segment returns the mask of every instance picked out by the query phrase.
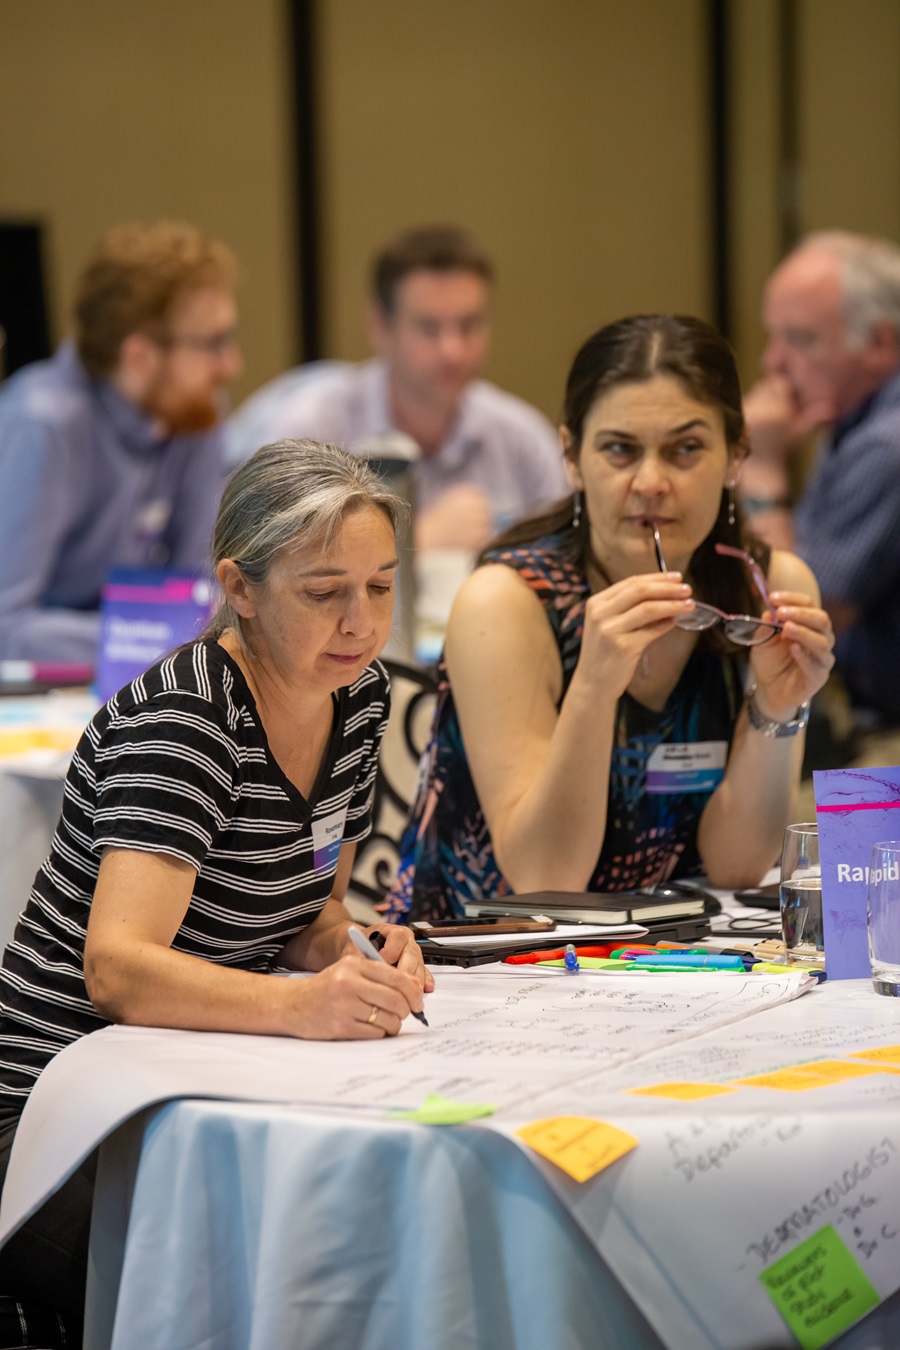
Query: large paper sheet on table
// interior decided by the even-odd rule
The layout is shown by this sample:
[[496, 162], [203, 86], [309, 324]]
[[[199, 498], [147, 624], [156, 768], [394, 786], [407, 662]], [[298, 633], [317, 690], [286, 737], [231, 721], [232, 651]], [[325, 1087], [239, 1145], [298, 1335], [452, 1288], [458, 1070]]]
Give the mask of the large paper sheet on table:
[[388, 1109], [418, 1107], [429, 1094], [539, 1113], [539, 1095], [639, 1057], [791, 1000], [805, 987], [800, 972], [772, 978], [709, 974], [697, 976], [625, 976], [607, 982], [583, 975], [563, 980], [516, 980], [474, 972], [439, 972], [437, 990], [427, 999], [428, 1031], [409, 1018], [400, 1037], [376, 1042], [318, 1043], [277, 1038], [128, 1027], [109, 1027], [68, 1046], [46, 1067], [31, 1095], [18, 1130], [0, 1206], [0, 1243], [35, 1211], [100, 1141], [124, 1120], [150, 1104], [175, 1097], [210, 1097]]
[[97, 710], [98, 701], [92, 694], [81, 691], [54, 691], [45, 695], [0, 699], [0, 770], [39, 778], [64, 779], [74, 750], [85, 726]]
[[[831, 1227], [881, 1299], [900, 1287], [900, 1001], [877, 998], [867, 982], [822, 985], [809, 999], [770, 1011], [721, 1033], [677, 1045], [601, 1074], [582, 1077], [578, 1088], [579, 1114], [607, 1121], [640, 1141], [624, 1162], [580, 1186], [551, 1164], [535, 1160], [671, 1350], [745, 1350], [749, 1345], [793, 1346], [797, 1344], [759, 1279], [761, 1272]], [[847, 1296], [849, 1290], [829, 1284], [827, 1262], [807, 1269], [812, 1315]], [[572, 1096], [563, 1086], [541, 1096], [541, 1113], [550, 1116], [571, 1110]], [[786, 1067], [821, 1062], [833, 1063], [812, 1087], [803, 1087], [802, 1074], [777, 1074]], [[511, 1135], [534, 1114], [515, 1107], [493, 1124]], [[878, 1047], [893, 1047], [881, 1060], [860, 1057]], [[784, 1085], [780, 1088], [740, 1081], [756, 1077]]]

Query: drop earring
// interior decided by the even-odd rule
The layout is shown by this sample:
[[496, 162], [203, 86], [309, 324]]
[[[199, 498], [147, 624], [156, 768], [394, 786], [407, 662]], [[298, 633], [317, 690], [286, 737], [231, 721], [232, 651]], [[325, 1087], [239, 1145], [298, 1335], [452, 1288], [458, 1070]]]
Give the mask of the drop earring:
[[734, 483], [727, 484], [728, 502], [728, 513], [727, 518], [729, 527], [734, 528], [736, 524], [736, 509]]
[[574, 507], [573, 506], [572, 528], [577, 530], [580, 526], [582, 514], [582, 495], [580, 491], [576, 489], [573, 495]]

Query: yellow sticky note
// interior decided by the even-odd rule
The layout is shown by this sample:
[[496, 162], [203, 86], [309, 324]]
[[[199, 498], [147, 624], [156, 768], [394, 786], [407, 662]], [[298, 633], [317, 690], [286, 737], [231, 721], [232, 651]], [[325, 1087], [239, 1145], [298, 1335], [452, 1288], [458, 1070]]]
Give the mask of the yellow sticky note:
[[900, 1046], [888, 1046], [852, 1053], [849, 1058], [858, 1058], [869, 1061], [900, 1065]]
[[759, 1274], [759, 1278], [779, 1312], [804, 1350], [819, 1350], [879, 1303], [879, 1297], [859, 1263], [840, 1238], [832, 1225], [827, 1225]]
[[823, 1078], [831, 1082], [838, 1082], [853, 1078], [885, 1072], [883, 1068], [842, 1060], [823, 1060], [804, 1065], [794, 1066], [797, 1072], [808, 1073], [817, 1078]]
[[644, 1095], [679, 1100], [690, 1101], [734, 1092], [734, 1087], [704, 1083], [682, 1082], [668, 1082], [649, 1087], [629, 1090], [633, 1095]]
[[80, 733], [64, 728], [26, 728], [28, 729], [7, 730], [0, 732], [0, 757], [18, 756], [31, 750], [42, 750], [65, 751], [74, 749]]
[[518, 1130], [517, 1134], [533, 1149], [580, 1182], [585, 1182], [635, 1147], [638, 1142], [633, 1136], [605, 1122], [591, 1118], [572, 1116], [540, 1119]]
[[878, 1066], [841, 1060], [824, 1060], [806, 1064], [793, 1066], [767, 1074], [736, 1080], [739, 1084], [787, 1091], [799, 1091], [832, 1085], [849, 1079], [890, 1071]]
[[818, 1076], [793, 1069], [785, 1069], [766, 1074], [736, 1080], [736, 1084], [783, 1091], [802, 1091], [829, 1086], [834, 1080], [826, 1076]]

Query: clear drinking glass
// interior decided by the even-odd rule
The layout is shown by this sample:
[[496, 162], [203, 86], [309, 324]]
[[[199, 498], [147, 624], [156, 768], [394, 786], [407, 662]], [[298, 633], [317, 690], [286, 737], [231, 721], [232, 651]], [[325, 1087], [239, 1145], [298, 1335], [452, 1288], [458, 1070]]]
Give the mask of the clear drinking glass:
[[868, 941], [874, 989], [878, 994], [900, 996], [900, 841], [883, 841], [873, 846], [870, 862], [868, 884]]
[[783, 937], [788, 961], [821, 959], [824, 949], [823, 933], [821, 872], [817, 824], [812, 821], [789, 825], [785, 832], [781, 865], [780, 902]]

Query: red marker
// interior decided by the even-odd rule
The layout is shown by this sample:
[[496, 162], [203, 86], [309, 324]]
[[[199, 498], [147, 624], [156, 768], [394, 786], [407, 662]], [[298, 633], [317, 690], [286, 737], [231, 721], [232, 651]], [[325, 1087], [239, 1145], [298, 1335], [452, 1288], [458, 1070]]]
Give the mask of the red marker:
[[[550, 950], [543, 950], [528, 952], [516, 952], [504, 958], [504, 962], [510, 964], [534, 964], [538, 962], [565, 958], [566, 948]], [[605, 944], [575, 947], [575, 953], [577, 957], [591, 957], [608, 958], [613, 946], [612, 942]]]

